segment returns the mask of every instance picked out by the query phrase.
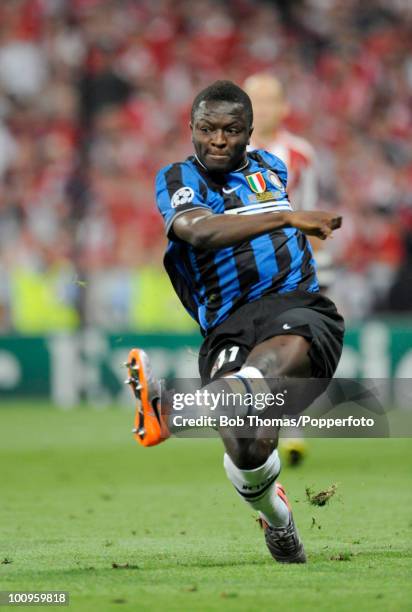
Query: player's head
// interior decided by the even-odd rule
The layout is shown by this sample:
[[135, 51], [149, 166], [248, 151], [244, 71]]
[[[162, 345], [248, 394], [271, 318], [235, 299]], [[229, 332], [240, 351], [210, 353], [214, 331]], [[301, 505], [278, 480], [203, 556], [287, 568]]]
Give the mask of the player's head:
[[225, 173], [236, 169], [245, 161], [246, 151], [252, 131], [253, 115], [252, 106], [249, 96], [239, 87], [230, 81], [217, 81], [197, 94], [192, 106], [190, 127], [192, 131], [192, 139], [196, 153], [200, 161], [209, 171]]
[[254, 114], [254, 120], [256, 131], [264, 134], [276, 131], [289, 112], [289, 109], [282, 84], [276, 77], [267, 73], [257, 73], [247, 78], [244, 84], [245, 90], [251, 98]]

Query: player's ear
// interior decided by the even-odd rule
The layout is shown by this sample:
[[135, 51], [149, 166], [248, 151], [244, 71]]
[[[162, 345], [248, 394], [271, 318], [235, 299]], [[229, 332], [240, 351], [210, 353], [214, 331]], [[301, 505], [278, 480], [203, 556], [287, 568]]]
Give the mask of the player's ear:
[[192, 137], [191, 135], [191, 140], [193, 143], [193, 124], [191, 120], [189, 123], [189, 127], [191, 131]]
[[254, 131], [254, 127], [252, 125], [249, 130], [248, 139], [247, 145], [251, 144], [250, 143], [250, 141], [253, 131]]

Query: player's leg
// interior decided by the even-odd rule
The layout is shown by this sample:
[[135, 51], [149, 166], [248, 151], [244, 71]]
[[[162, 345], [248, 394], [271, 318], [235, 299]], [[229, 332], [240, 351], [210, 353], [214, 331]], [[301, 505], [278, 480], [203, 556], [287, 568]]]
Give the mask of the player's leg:
[[[243, 368], [236, 373], [236, 377], [246, 379], [256, 377], [264, 378], [268, 385], [268, 390], [274, 393], [280, 390], [287, 384], [289, 390], [293, 393], [291, 400], [294, 404], [300, 401], [299, 411], [303, 409], [313, 401], [314, 397], [303, 394], [304, 386], [301, 380], [296, 380], [295, 386], [290, 379], [303, 379], [311, 377], [311, 363], [308, 353], [310, 344], [303, 336], [284, 335], [271, 338], [257, 345], [250, 353]], [[227, 453], [238, 466], [247, 469], [251, 469], [262, 463], [277, 446], [278, 438], [278, 431], [273, 431], [273, 437], [269, 438], [261, 435], [267, 431], [256, 430], [256, 436], [252, 438], [243, 438], [236, 435], [236, 430], [226, 428], [221, 431]]]
[[[238, 491], [260, 514], [261, 525], [264, 529], [266, 543], [272, 555], [277, 561], [287, 563], [301, 563], [306, 561], [305, 553], [294, 524], [288, 501], [282, 486], [275, 482], [280, 470], [280, 463], [276, 448], [278, 432], [274, 432], [271, 439], [264, 438], [258, 431], [255, 439], [251, 440], [242, 439], [237, 447], [232, 437], [227, 439], [228, 450], [237, 460], [256, 465], [254, 469], [239, 469], [226, 452], [225, 465], [227, 475]], [[129, 375], [127, 382], [131, 387], [137, 400], [135, 436], [139, 443], [145, 446], [157, 444], [169, 436], [169, 429], [161, 414], [159, 381], [154, 377], [147, 355], [139, 349], [131, 349], [127, 364]], [[261, 371], [255, 367], [259, 365], [265, 372], [264, 364], [257, 360], [252, 362], [253, 365], [240, 371], [241, 377], [236, 379], [242, 381], [242, 373], [255, 374]], [[285, 358], [285, 365], [290, 362]], [[286, 344], [292, 343], [289, 339]], [[282, 340], [281, 345], [285, 344]]]
[[[225, 467], [229, 478], [239, 492], [252, 507], [259, 511], [267, 545], [273, 557], [280, 562], [305, 562], [306, 559], [302, 544], [299, 538], [285, 493], [281, 485], [275, 482], [280, 470], [280, 462], [276, 448], [278, 431], [274, 431], [269, 439], [258, 429], [252, 439], [238, 438], [232, 435], [232, 430], [225, 431], [230, 435], [224, 437], [227, 453], [225, 457]], [[250, 354], [245, 367], [236, 373], [236, 380], [245, 382], [245, 393], [251, 383], [246, 378], [260, 378], [264, 376], [279, 380], [294, 376], [304, 376], [310, 373], [310, 361], [307, 355], [309, 344], [301, 336], [281, 336], [269, 340], [254, 348]], [[129, 355], [127, 366], [129, 371], [129, 378], [126, 382], [130, 384], [137, 398], [138, 409], [136, 415], [136, 439], [145, 446], [157, 444], [168, 437], [169, 431], [167, 424], [160, 413], [160, 386], [151, 369], [147, 355], [139, 349], [133, 349]], [[221, 383], [215, 382], [207, 386], [212, 386]]]
[[[305, 562], [306, 558], [302, 544], [294, 524], [290, 506], [283, 488], [276, 480], [280, 472], [281, 466], [277, 450], [278, 430], [274, 428], [269, 438], [267, 430], [256, 428], [251, 438], [238, 437], [233, 429], [220, 430], [226, 450], [224, 465], [228, 477], [238, 492], [249, 505], [259, 512], [261, 524], [265, 531], [266, 543], [273, 557], [280, 562]], [[288, 379], [288, 389], [293, 387], [291, 380], [311, 376], [311, 363], [308, 353], [310, 344], [303, 337], [290, 335], [274, 337], [256, 346], [249, 355], [244, 368], [236, 373], [236, 377], [264, 377], [270, 387]], [[274, 393], [279, 389], [271, 388]]]
[[[167, 439], [173, 431], [173, 414], [168, 398], [164, 393], [160, 404], [160, 384], [154, 375], [147, 355], [142, 349], [132, 349], [129, 354], [128, 360], [126, 364], [129, 376], [125, 382], [129, 384], [136, 399], [136, 412], [134, 432], [136, 441], [145, 446], [155, 445]], [[223, 392], [245, 392], [245, 388], [239, 382], [243, 377], [230, 380], [227, 373], [225, 377], [212, 382], [201, 389], [207, 389], [210, 395], [217, 397]], [[295, 368], [297, 376], [299, 372], [292, 363], [289, 367], [283, 356], [282, 347], [291, 344], [291, 336], [281, 336], [278, 341], [280, 358], [285, 362], [281, 367], [281, 371]], [[238, 407], [232, 406], [233, 414], [229, 413], [227, 407], [222, 412], [228, 416], [244, 416], [238, 412]], [[298, 347], [300, 342], [305, 342], [302, 337], [297, 337], [293, 344]], [[207, 408], [200, 405], [196, 407], [200, 413]], [[193, 410], [189, 410], [188, 416], [194, 417]], [[276, 371], [273, 367], [267, 371]], [[184, 410], [179, 414], [184, 417]], [[244, 406], [239, 409], [248, 410]], [[215, 414], [219, 415], [219, 407]], [[181, 426], [176, 431], [182, 431]]]
[[[134, 348], [129, 353], [128, 359], [125, 365], [128, 370], [128, 377], [125, 382], [131, 389], [136, 401], [135, 423], [133, 430], [135, 440], [142, 446], [154, 446], [168, 439], [172, 433], [180, 433], [186, 428], [182, 426], [173, 424], [175, 415], [173, 408], [175, 392], [171, 391], [162, 393], [160, 381], [154, 375], [148, 355], [142, 349]], [[220, 378], [203, 387], [198, 391], [207, 391], [212, 396], [219, 398], [222, 393], [244, 393], [244, 387], [238, 379]], [[189, 419], [210, 412], [210, 405], [198, 403], [195, 408], [191, 407], [182, 408], [179, 412], [179, 417]], [[227, 408], [215, 406], [214, 415], [218, 418], [223, 414], [229, 417], [238, 416], [238, 406]], [[243, 407], [245, 415], [248, 409]]]

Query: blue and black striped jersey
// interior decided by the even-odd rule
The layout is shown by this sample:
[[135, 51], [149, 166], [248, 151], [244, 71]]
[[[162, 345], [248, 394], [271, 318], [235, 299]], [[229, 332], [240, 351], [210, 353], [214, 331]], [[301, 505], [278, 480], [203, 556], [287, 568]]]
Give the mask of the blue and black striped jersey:
[[173, 232], [173, 223], [177, 217], [185, 212], [199, 208], [205, 209], [215, 214], [238, 214], [243, 215], [292, 210], [287, 193], [287, 168], [280, 159], [262, 150], [255, 150], [247, 153], [247, 165], [220, 178], [209, 173], [193, 155], [183, 162], [171, 164], [161, 170], [156, 177], [157, 204], [165, 222], [169, 243], [164, 262], [173, 285], [182, 303], [199, 324], [204, 334], [226, 319], [241, 304], [254, 301], [267, 294], [283, 294], [296, 290], [315, 292], [319, 290], [311, 247], [305, 235], [294, 228], [276, 230], [242, 242], [234, 246], [213, 250], [200, 250], [177, 238]]

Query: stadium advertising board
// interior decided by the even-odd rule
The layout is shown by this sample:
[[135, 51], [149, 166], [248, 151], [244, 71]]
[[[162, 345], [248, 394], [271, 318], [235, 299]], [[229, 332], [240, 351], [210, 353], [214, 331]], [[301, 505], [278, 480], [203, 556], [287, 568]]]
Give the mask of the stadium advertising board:
[[[3, 399], [16, 397], [39, 398], [49, 397], [57, 406], [68, 407], [86, 401], [100, 405], [129, 402], [128, 390], [123, 385], [124, 372], [121, 367], [129, 347], [136, 344], [149, 351], [156, 369], [163, 379], [197, 377], [197, 350], [201, 340], [197, 334], [137, 334], [111, 335], [98, 330], [90, 329], [78, 334], [35, 337], [3, 336], [0, 342], [0, 393]], [[376, 321], [347, 330], [345, 338], [345, 344], [337, 376], [344, 378], [374, 378], [391, 379], [412, 377], [412, 325]]]

